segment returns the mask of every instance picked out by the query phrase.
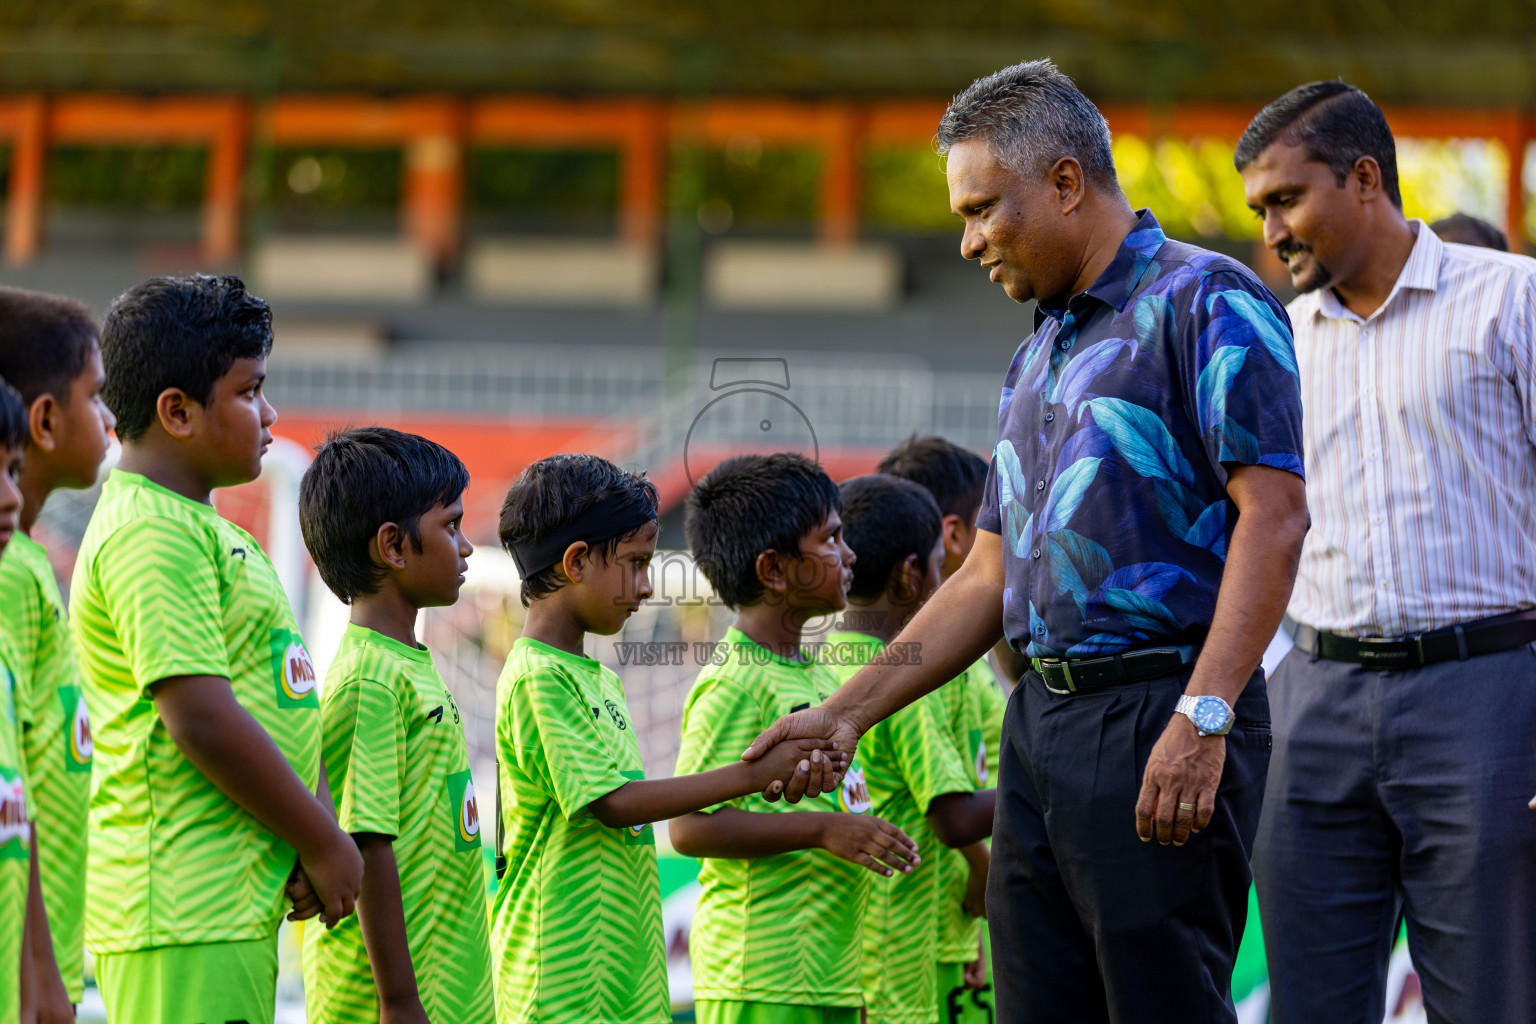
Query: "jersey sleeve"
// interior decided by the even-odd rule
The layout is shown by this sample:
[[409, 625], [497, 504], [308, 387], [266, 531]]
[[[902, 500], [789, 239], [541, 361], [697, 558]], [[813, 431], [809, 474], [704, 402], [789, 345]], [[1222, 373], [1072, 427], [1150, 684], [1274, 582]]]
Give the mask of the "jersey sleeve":
[[322, 708], [324, 762], [341, 829], [349, 834], [370, 833], [394, 836], [400, 835], [401, 807], [400, 781], [406, 773], [406, 725], [396, 693], [385, 684], [362, 678], [348, 678], [326, 688]]
[[976, 791], [975, 783], [941, 715], [942, 704], [926, 696], [893, 715], [890, 724], [890, 743], [899, 774], [924, 814], [935, 797], [948, 793], [970, 793]]
[[231, 667], [225, 642], [218, 573], [205, 539], [190, 525], [163, 518], [144, 518], [124, 526], [103, 544], [96, 555], [94, 570], [96, 581], [134, 678], [141, 690], [168, 677], [199, 675], [230, 677]]
[[38, 667], [42, 633], [43, 595], [36, 579], [20, 558], [0, 559], [0, 608], [4, 608], [4, 630], [11, 647], [14, 682], [14, 698], [17, 723], [21, 732], [28, 730], [41, 714], [39, 703], [50, 695], [36, 693], [34, 682], [39, 676]]
[[[739, 761], [742, 753], [762, 729], [761, 712], [758, 702], [745, 686], [727, 676], [711, 675], [698, 680], [685, 706], [676, 774], [681, 776], [721, 768]], [[739, 797], [701, 810], [707, 814], [725, 808], [747, 809], [748, 797]]]
[[519, 769], [558, 805], [563, 816], [569, 821], [588, 813], [588, 806], [595, 800], [619, 788], [629, 781], [596, 733], [593, 713], [573, 678], [556, 667], [533, 664], [511, 685], [508, 710], [508, 729], [513, 756]]

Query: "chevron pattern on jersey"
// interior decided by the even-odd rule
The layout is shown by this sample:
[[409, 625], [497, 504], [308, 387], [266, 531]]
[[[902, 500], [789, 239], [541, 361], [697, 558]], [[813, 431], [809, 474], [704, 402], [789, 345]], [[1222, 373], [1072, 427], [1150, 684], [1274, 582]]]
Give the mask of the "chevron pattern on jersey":
[[[943, 848], [937, 857], [940, 931], [938, 945], [938, 961], [944, 963], [970, 962], [976, 959], [981, 935], [981, 919], [967, 914], [962, 906], [970, 866], [958, 849]], [[977, 769], [979, 748], [972, 745], [973, 738], [985, 739], [982, 694], [982, 685], [996, 686], [990, 667], [983, 658], [933, 694], [939, 698], [942, 719], [947, 722], [954, 747], [967, 765], [976, 788], [984, 788], [995, 783], [983, 781]]]
[[[700, 875], [703, 890], [689, 935], [695, 998], [820, 1006], [859, 1006], [862, 1002], [860, 975], [862, 922], [873, 873], [821, 850], [804, 850], [748, 860], [704, 859]], [[701, 670], [685, 705], [677, 774], [689, 774], [730, 765], [762, 730], [792, 710], [821, 703], [837, 688], [838, 678], [823, 664], [779, 658], [732, 627], [718, 647], [716, 661]], [[841, 791], [791, 805], [783, 801], [769, 803], [754, 794], [720, 806], [760, 813], [794, 813], [806, 811], [869, 811], [861, 763], [856, 759]]]
[[[141, 476], [114, 470], [107, 480], [82, 542], [72, 583], [70, 623], [95, 734], [95, 784], [90, 809], [86, 942], [95, 953], [125, 952], [158, 946], [243, 941], [272, 936], [287, 906], [283, 890], [295, 860], [294, 851], [216, 788], [188, 762], [167, 733], [147, 688], [157, 680], [190, 674], [228, 677], [236, 699], [270, 735], [301, 780], [313, 790], [318, 781], [321, 724], [314, 677], [284, 591], [268, 558], [249, 534], [220, 517], [212, 507], [176, 495]], [[285, 657], [272, 657], [280, 644]]]
[[[399, 879], [409, 952], [421, 1001], [430, 1019], [461, 1024], [492, 1024], [494, 1017], [485, 881], [480, 842], [480, 821], [460, 712], [425, 648], [412, 648], [360, 626], [350, 623], [327, 675], [322, 702], [324, 761], [341, 828], [350, 833], [376, 833], [395, 837], [392, 847]], [[306, 1008], [311, 1024], [375, 1024], [381, 1009], [357, 914], [330, 929], [306, 927], [304, 953]]]
[[498, 682], [496, 727], [507, 866], [494, 902], [492, 944], [498, 1021], [502, 1024], [533, 1022], [603, 1022], [607, 1024], [665, 1024], [670, 1018], [656, 854], [650, 826], [638, 831], [605, 827], [587, 809], [592, 801], [643, 775], [640, 753], [619, 676], [594, 661], [523, 637], [516, 642]]
[[21, 725], [21, 750], [29, 782], [44, 899], [55, 957], [72, 1003], [83, 999], [84, 913], [88, 819], [93, 741], [63, 602], [45, 548], [19, 532], [10, 541], [0, 562], [0, 608], [6, 609], [5, 630], [16, 658], [17, 678], [16, 708]]
[[[935, 691], [872, 727], [859, 742], [859, 753], [875, 814], [903, 830], [925, 855], [910, 875], [874, 876], [863, 928], [862, 983], [869, 1024], [930, 1024], [940, 1017], [934, 966], [938, 959], [940, 842], [925, 814], [935, 796], [976, 790], [974, 772], [956, 748], [942, 697]], [[886, 646], [874, 637], [854, 632], [834, 632], [827, 637], [831, 650], [863, 652], [854, 664], [840, 656], [832, 669], [843, 684]]]

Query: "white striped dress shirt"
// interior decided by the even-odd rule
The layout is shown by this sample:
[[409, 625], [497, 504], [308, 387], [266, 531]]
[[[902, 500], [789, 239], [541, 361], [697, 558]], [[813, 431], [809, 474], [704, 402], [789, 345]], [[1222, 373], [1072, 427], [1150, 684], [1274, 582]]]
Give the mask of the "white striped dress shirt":
[[1422, 221], [1413, 220], [1416, 244], [1385, 304], [1365, 320], [1346, 309], [1328, 287], [1301, 296], [1290, 304], [1302, 388], [1308, 504], [1312, 518], [1289, 611], [1293, 619], [1322, 629], [1365, 636], [1403, 636], [1536, 605], [1536, 324], [1536, 259], [1441, 241]]

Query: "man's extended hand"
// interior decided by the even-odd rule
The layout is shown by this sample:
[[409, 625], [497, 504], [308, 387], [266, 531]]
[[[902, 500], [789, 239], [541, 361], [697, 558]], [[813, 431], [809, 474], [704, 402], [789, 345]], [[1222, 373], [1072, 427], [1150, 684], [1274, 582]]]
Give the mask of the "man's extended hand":
[[744, 760], [756, 760], [781, 741], [792, 739], [807, 739], [820, 740], [834, 749], [825, 752], [828, 759], [824, 770], [816, 771], [816, 765], [810, 773], [796, 773], [780, 794], [771, 787], [763, 793], [764, 799], [773, 802], [781, 796], [790, 803], [796, 803], [804, 796], [814, 797], [837, 788], [850, 763], [860, 735], [859, 730], [850, 722], [821, 705], [782, 717], [757, 737], [742, 755]]
[[1217, 736], [1199, 737], [1192, 722], [1185, 715], [1175, 715], [1151, 752], [1136, 807], [1136, 830], [1143, 842], [1156, 838], [1160, 844], [1180, 846], [1208, 825], [1214, 812], [1216, 795], [1225, 761], [1225, 738]]

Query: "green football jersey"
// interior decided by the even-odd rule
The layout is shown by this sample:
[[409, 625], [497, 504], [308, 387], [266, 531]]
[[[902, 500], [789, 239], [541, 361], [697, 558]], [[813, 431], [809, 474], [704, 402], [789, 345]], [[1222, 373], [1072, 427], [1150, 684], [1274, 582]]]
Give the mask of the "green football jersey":
[[208, 506], [180, 496], [138, 475], [115, 470], [106, 481], [80, 547], [71, 588], [70, 623], [95, 736], [94, 783], [90, 808], [86, 944], [95, 953], [116, 953], [161, 946], [244, 941], [274, 936], [288, 903], [283, 888], [297, 860], [294, 851], [215, 786], [185, 758], [162, 723], [148, 687], [167, 677], [202, 675], [228, 678], [235, 698], [267, 732], [307, 788], [316, 788], [320, 764], [320, 710], [314, 670], [274, 567], [252, 537]]
[[0, 916], [0, 1021], [16, 1021], [19, 1017], [19, 984], [23, 934], [30, 876], [31, 826], [15, 702], [17, 685], [17, 659], [4, 635], [0, 633], [0, 906], [6, 909]]
[[[422, 1004], [431, 1020], [484, 1024], [494, 1022], [485, 878], [481, 852], [480, 821], [460, 713], [425, 648], [412, 648], [359, 625], [349, 624], [327, 675], [322, 697], [324, 763], [341, 828], [350, 834], [371, 833], [392, 836], [410, 956]], [[311, 1024], [367, 1024], [378, 1021], [381, 1007], [356, 913], [332, 928], [305, 928], [304, 973], [307, 1014]]]
[[20, 532], [13, 537], [0, 560], [0, 607], [6, 608], [5, 629], [16, 659], [16, 710], [21, 729], [21, 748], [29, 784], [43, 893], [56, 961], [72, 1003], [83, 999], [84, 904], [86, 883], [87, 823], [91, 778], [92, 736], [61, 595], [44, 547]]
[[[935, 692], [955, 748], [963, 759], [977, 789], [987, 787], [993, 777], [989, 765], [982, 689], [984, 685], [996, 686], [991, 670], [984, 658], [966, 669], [964, 673]], [[940, 919], [938, 960], [946, 963], [969, 962], [977, 959], [980, 937], [981, 919], [966, 913], [962, 905], [969, 874], [969, 865], [960, 850], [946, 848], [940, 852], [938, 860]]]
[[632, 828], [607, 828], [588, 810], [591, 802], [645, 775], [620, 677], [593, 659], [565, 652], [527, 637], [516, 640], [497, 685], [496, 735], [506, 868], [493, 902], [492, 945], [498, 1022], [657, 1024], [671, 1020], [654, 831], [649, 824]]
[[984, 658], [974, 666], [974, 676], [982, 709], [982, 723], [984, 763], [978, 763], [978, 770], [984, 769], [986, 773], [982, 778], [984, 784], [995, 787], [997, 783], [1003, 724], [1008, 698], [998, 681], [996, 674], [987, 660]]
[[[862, 1001], [860, 970], [862, 920], [873, 874], [866, 868], [814, 849], [749, 859], [704, 858], [699, 878], [703, 890], [690, 928], [689, 946], [695, 999], [821, 1006], [858, 1006]], [[838, 686], [837, 676], [823, 663], [785, 659], [758, 645], [733, 626], [700, 673], [685, 704], [676, 773], [685, 775], [732, 765], [756, 736], [782, 715], [823, 702]], [[809, 811], [867, 813], [871, 805], [859, 760], [854, 760], [840, 790], [796, 803], [764, 801], [756, 794], [711, 807], [775, 814]]]
[[[862, 982], [869, 1024], [931, 1024], [939, 1018], [934, 965], [938, 952], [938, 866], [944, 848], [925, 817], [934, 798], [947, 793], [975, 792], [975, 777], [956, 748], [939, 694], [933, 692], [876, 724], [861, 738], [858, 750], [874, 814], [903, 830], [917, 845], [924, 858], [911, 874], [873, 877], [863, 930]], [[844, 683], [886, 646], [874, 637], [854, 632], [834, 632], [827, 637], [830, 648], [840, 651], [833, 669]]]

